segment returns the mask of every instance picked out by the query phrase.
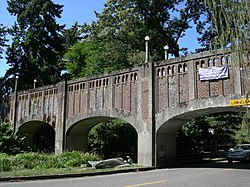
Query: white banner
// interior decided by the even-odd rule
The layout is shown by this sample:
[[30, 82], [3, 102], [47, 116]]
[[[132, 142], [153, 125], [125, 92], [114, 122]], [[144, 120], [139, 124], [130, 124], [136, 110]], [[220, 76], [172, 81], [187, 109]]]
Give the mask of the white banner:
[[199, 79], [202, 80], [212, 80], [217, 79], [228, 78], [228, 66], [210, 66], [212, 67], [203, 68], [199, 68], [199, 73], [198, 71], [199, 76]]

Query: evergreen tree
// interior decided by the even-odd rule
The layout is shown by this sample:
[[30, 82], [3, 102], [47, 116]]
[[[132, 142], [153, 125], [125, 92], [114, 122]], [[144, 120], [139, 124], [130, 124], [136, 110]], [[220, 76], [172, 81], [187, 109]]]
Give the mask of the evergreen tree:
[[3, 27], [3, 24], [0, 24], [0, 60], [4, 58], [3, 57], [2, 55], [4, 51], [3, 48], [7, 46], [6, 42], [8, 41], [6, 38], [7, 33], [7, 29], [4, 25]]
[[5, 84], [10, 84], [13, 88], [13, 79], [17, 73], [19, 76], [19, 83], [18, 85], [19, 89], [28, 89], [32, 88], [34, 78], [38, 80], [37, 85], [44, 85], [56, 83], [60, 80], [63, 67], [62, 58], [65, 51], [63, 44], [63, 40], [62, 33], [64, 26], [56, 23], [56, 19], [61, 17], [62, 9], [62, 5], [55, 4], [50, 0], [8, 0], [8, 6], [7, 8], [11, 15], [16, 16], [16, 21], [10, 30], [10, 34], [13, 36], [11, 45], [7, 50], [7, 63], [10, 67], [4, 78]]
[[63, 35], [64, 43], [63, 41], [64, 45], [66, 51], [73, 45], [82, 39], [81, 32], [82, 34], [81, 29], [81, 27], [77, 22], [73, 24], [71, 28], [67, 29], [64, 29], [62, 33]]
[[[3, 59], [3, 57], [4, 47], [8, 47], [7, 46], [6, 42], [8, 41], [6, 38], [7, 33], [7, 29], [4, 25], [3, 27], [3, 24], [0, 24], [0, 65], [1, 63], [1, 59]], [[2, 110], [1, 112], [2, 107], [1, 109], [2, 103], [3, 102], [2, 99], [4, 98], [2, 98], [5, 92], [4, 93], [5, 88], [4, 90], [3, 78], [1, 76], [0, 79], [0, 118], [2, 114], [1, 115]]]

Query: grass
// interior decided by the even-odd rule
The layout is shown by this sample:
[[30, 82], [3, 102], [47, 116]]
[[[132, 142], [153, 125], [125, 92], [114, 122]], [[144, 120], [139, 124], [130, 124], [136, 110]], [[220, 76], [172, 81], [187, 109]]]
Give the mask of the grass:
[[0, 172], [0, 178], [3, 177], [12, 177], [29, 176], [41, 176], [46, 175], [65, 174], [78, 174], [87, 173], [100, 172], [104, 172], [117, 170], [128, 169], [134, 168], [135, 169], [140, 167], [135, 165], [134, 166], [118, 168], [99, 169], [97, 169], [82, 167], [63, 168], [59, 168], [43, 169], [29, 169], [16, 171]]
[[73, 151], [74, 152], [66, 152], [59, 155], [40, 153], [22, 153], [14, 156], [5, 154], [0, 154], [0, 178], [9, 177], [33, 176], [39, 176], [61, 174], [80, 174], [88, 172], [88, 173], [99, 172], [111, 171], [124, 169], [129, 168], [138, 168], [140, 166], [134, 165], [127, 167], [116, 168], [100, 169], [95, 169], [91, 167], [86, 167], [88, 161], [102, 160], [102, 157], [95, 154], [86, 153]]

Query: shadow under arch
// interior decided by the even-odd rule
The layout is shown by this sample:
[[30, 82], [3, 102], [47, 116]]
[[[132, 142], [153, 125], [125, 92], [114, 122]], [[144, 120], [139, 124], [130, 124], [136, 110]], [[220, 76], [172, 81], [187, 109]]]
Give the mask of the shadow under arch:
[[40, 121], [29, 121], [19, 126], [19, 127], [16, 133], [18, 136], [23, 137], [24, 137], [24, 145], [30, 147], [32, 151], [37, 152], [44, 152], [53, 153], [55, 150], [55, 129], [50, 125], [44, 122]]
[[176, 155], [177, 151], [176, 144], [176, 136], [177, 132], [180, 128], [181, 127], [191, 120], [196, 118], [199, 117], [207, 115], [212, 114], [227, 112], [241, 112], [245, 110], [245, 108], [243, 107], [231, 107], [227, 106], [229, 107], [221, 107], [205, 108], [197, 110], [189, 111], [190, 112], [181, 113], [168, 119], [161, 125], [159, 127], [156, 132], [156, 166], [158, 167], [175, 166], [176, 164]]
[[[70, 126], [67, 130], [66, 128], [66, 145], [65, 150], [72, 151], [74, 150], [87, 152], [88, 150], [89, 152], [88, 137], [89, 133], [93, 127], [103, 122], [107, 122], [111, 120], [118, 119], [118, 118], [103, 116], [97, 116], [95, 117], [91, 117], [80, 120], [71, 125]], [[129, 123], [128, 122], [121, 119], [120, 119], [130, 126], [136, 136], [136, 152], [137, 154], [137, 149], [138, 135], [137, 130]], [[137, 155], [136, 153], [136, 159], [134, 160], [137, 160]]]

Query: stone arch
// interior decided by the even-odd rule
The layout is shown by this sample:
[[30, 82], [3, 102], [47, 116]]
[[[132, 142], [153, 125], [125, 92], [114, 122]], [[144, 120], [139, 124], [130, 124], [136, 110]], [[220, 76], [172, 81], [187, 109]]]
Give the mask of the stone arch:
[[140, 124], [143, 122], [139, 120], [138, 120], [136, 115], [130, 113], [126, 111], [115, 109], [105, 108], [101, 108], [103, 109], [95, 110], [88, 110], [84, 113], [79, 113], [70, 118], [67, 119], [66, 124], [66, 131], [71, 128], [71, 126], [75, 124], [84, 119], [93, 118], [107, 119], [114, 118], [120, 119], [127, 122], [133, 126], [136, 130], [138, 133], [138, 124]]
[[[91, 129], [98, 124], [102, 122], [108, 121], [109, 120], [116, 119], [118, 118], [103, 116], [96, 116], [94, 117], [90, 117], [81, 119], [68, 127], [66, 131], [66, 150], [73, 151], [71, 150], [86, 151], [84, 152], [89, 151], [88, 148], [88, 135]], [[138, 133], [136, 129], [130, 124], [130, 125], [134, 131], [135, 135], [136, 133], [135, 153], [137, 153], [138, 139]], [[135, 154], [133, 160], [137, 160], [137, 154]]]
[[52, 153], [55, 152], [55, 129], [50, 125], [42, 121], [29, 121], [19, 126], [19, 127], [16, 133], [19, 136], [24, 137], [24, 141], [25, 145], [30, 147], [32, 150], [33, 151], [44, 152], [48, 152]]
[[[161, 112], [160, 116], [157, 116], [156, 123], [157, 124], [156, 131], [156, 165], [160, 167], [168, 166], [176, 163], [176, 134], [180, 127], [184, 125], [192, 119], [206, 115], [224, 112], [229, 112], [242, 111], [246, 109], [243, 107], [229, 107], [229, 99], [231, 98], [225, 97], [215, 97], [217, 98], [204, 99], [197, 101], [189, 101], [186, 106], [182, 107], [183, 108], [178, 107], [166, 109], [166, 110]], [[163, 146], [165, 153], [164, 154], [165, 159], [159, 159], [160, 151]]]

